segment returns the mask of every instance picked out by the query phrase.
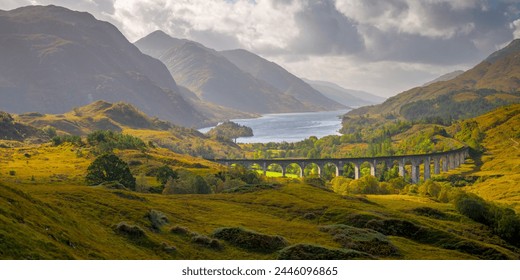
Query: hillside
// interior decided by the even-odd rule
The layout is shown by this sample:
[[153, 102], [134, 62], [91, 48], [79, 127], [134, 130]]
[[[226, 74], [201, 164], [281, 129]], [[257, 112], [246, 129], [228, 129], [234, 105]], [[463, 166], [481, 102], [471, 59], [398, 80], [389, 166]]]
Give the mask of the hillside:
[[323, 111], [344, 109], [344, 106], [330, 99], [299, 78], [290, 73], [280, 66], [257, 55], [242, 49], [219, 52], [226, 58], [245, 72], [250, 74], [257, 79], [265, 81], [287, 95], [293, 96], [312, 110], [319, 110]]
[[[178, 83], [196, 94], [200, 100], [237, 110], [253, 113], [275, 113], [290, 112], [313, 111], [309, 107], [290, 95], [283, 93], [265, 81], [259, 80], [241, 70], [221, 54], [198, 43], [192, 41], [175, 39], [162, 32], [154, 32], [134, 43], [142, 51], [150, 55], [161, 54], [155, 57], [159, 59], [169, 68], [171, 74]], [[169, 42], [170, 48], [164, 49]]]
[[349, 89], [346, 89], [336, 84], [328, 82], [320, 81], [315, 81], [304, 79], [304, 81], [310, 85], [315, 89], [322, 93], [329, 98], [334, 100], [344, 105], [353, 107], [357, 107], [382, 103], [385, 99], [385, 98], [375, 95], [368, 93], [368, 92]]
[[487, 112], [495, 108], [508, 104], [520, 102], [520, 93], [518, 89], [520, 84], [520, 40], [515, 40], [506, 47], [494, 53], [473, 68], [448, 81], [440, 81], [426, 86], [414, 88], [390, 98], [380, 105], [360, 108], [349, 112], [348, 115], [377, 114], [386, 115], [391, 114], [401, 116], [409, 120], [438, 119], [445, 121], [474, 117]]
[[[93, 144], [29, 145], [0, 148], [0, 191], [0, 209], [1, 259], [296, 259], [520, 259], [520, 250], [500, 237], [494, 228], [466, 217], [452, 201], [461, 195], [460, 188], [450, 186], [451, 182], [465, 182], [474, 176], [482, 177], [464, 189], [518, 208], [514, 202], [518, 196], [518, 151], [512, 143], [519, 142], [520, 105], [512, 105], [474, 119], [458, 123], [446, 129], [450, 133], [474, 134], [479, 129], [465, 123], [477, 122], [480, 129], [485, 132], [482, 142], [486, 149], [481, 159], [469, 160], [462, 166], [423, 184], [401, 186], [398, 194], [377, 195], [348, 193], [336, 193], [338, 182], [348, 182], [359, 187], [371, 179], [351, 180], [344, 177], [324, 185], [313, 177], [302, 180], [267, 178], [239, 169], [227, 169], [212, 162], [148, 145], [140, 149], [115, 149], [114, 153], [128, 164], [138, 183], [139, 189], [131, 191], [107, 185], [85, 186], [87, 167], [97, 158]], [[124, 133], [131, 132], [136, 136], [149, 131], [140, 129], [167, 125], [148, 118], [128, 105], [97, 102], [64, 115], [74, 115], [77, 120], [110, 116], [112, 124], [134, 127], [122, 129]], [[212, 187], [210, 195], [181, 192], [167, 192], [166, 184], [161, 194], [155, 174], [164, 165], [174, 168], [180, 178], [171, 186], [190, 186], [191, 178], [197, 178]], [[432, 129], [432, 125], [415, 126], [398, 135], [402, 142], [420, 132]], [[446, 193], [443, 199], [427, 194], [429, 186], [437, 186], [439, 193]], [[131, 121], [120, 116], [121, 112], [126, 116], [134, 116]], [[18, 117], [27, 121], [31, 116], [25, 115]], [[387, 188], [395, 183], [381, 182]], [[475, 129], [466, 131], [467, 126]]]
[[520, 103], [495, 110], [487, 114], [472, 119], [477, 122], [480, 128], [485, 134], [482, 144], [484, 151], [481, 158], [482, 164], [472, 175], [486, 178], [468, 188], [469, 191], [473, 192], [486, 199], [498, 202], [510, 206], [520, 213], [520, 107]]
[[71, 11], [65, 8], [53, 6], [29, 6], [9, 11], [0, 11], [0, 89], [0, 109], [12, 113], [36, 112], [57, 114], [65, 112], [75, 107], [82, 106], [101, 99], [111, 102], [123, 101], [134, 105], [147, 114], [182, 125], [189, 126], [201, 125], [206, 119], [182, 98], [175, 82], [164, 65], [159, 61], [143, 54], [133, 45], [111, 24], [97, 20], [88, 13]]
[[12, 115], [4, 112], [0, 112], [0, 140], [24, 141], [28, 139], [33, 139], [32, 141], [42, 141], [48, 140], [48, 136], [42, 131], [34, 127], [15, 121]]
[[67, 113], [55, 115], [51, 114], [29, 113], [13, 116], [17, 122], [26, 126], [41, 129], [54, 128], [59, 135], [66, 135], [85, 136], [99, 130], [109, 130], [115, 132], [120, 132], [139, 137], [147, 142], [151, 142], [160, 147], [166, 148], [181, 153], [190, 154], [195, 156], [214, 157], [218, 156], [223, 157], [240, 154], [239, 148], [231, 142], [219, 141], [208, 137], [194, 129], [180, 127], [165, 121], [150, 117], [138, 110], [132, 105], [120, 102], [112, 104], [105, 101], [98, 101], [82, 107], [77, 107]]
[[[0, 199], [7, 202], [0, 204], [0, 232], [5, 242], [0, 243], [0, 259], [265, 259], [288, 258], [299, 258], [357, 259], [518, 259], [519, 255], [484, 227], [457, 213], [452, 205], [441, 203], [425, 198], [401, 196], [371, 196], [367, 197], [343, 196], [301, 183], [288, 183], [263, 190], [205, 195], [167, 195], [139, 193], [101, 187], [90, 187], [82, 185], [82, 177], [92, 157], [76, 157], [73, 146], [24, 148], [24, 153], [32, 155], [28, 160], [15, 149], [2, 151], [3, 159], [0, 163], [2, 170], [17, 170], [15, 175], [0, 174]], [[224, 227], [237, 227], [257, 232], [254, 238], [265, 244], [261, 247], [239, 243], [224, 236], [215, 239], [215, 230]], [[148, 164], [171, 157], [175, 155], [153, 150], [148, 152]], [[189, 169], [200, 174], [216, 171], [214, 164], [197, 161], [210, 169], [191, 167]], [[144, 162], [139, 153], [119, 152], [120, 156], [127, 160]], [[176, 165], [194, 161], [185, 157], [179, 158]], [[284, 242], [278, 246], [270, 236], [279, 236]], [[159, 222], [150, 218], [151, 211], [163, 219]], [[426, 216], [421, 209], [427, 209], [438, 216]], [[134, 173], [146, 166], [132, 166]], [[118, 226], [123, 222], [135, 231]], [[384, 225], [392, 226], [392, 230], [385, 230]]]
[[448, 81], [453, 79], [464, 73], [465, 72], [461, 70], [457, 70], [443, 75], [433, 80], [422, 85], [423, 87], [426, 86], [430, 85], [434, 83], [444, 81]]

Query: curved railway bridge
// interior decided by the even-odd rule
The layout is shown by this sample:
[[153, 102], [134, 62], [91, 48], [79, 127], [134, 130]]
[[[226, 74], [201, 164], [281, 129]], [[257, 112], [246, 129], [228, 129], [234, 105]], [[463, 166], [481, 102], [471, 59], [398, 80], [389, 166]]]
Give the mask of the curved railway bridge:
[[228, 166], [235, 164], [250, 168], [255, 164], [261, 167], [265, 175], [268, 167], [271, 165], [279, 165], [282, 170], [282, 175], [285, 176], [287, 167], [292, 164], [299, 166], [300, 170], [300, 177], [303, 177], [303, 170], [310, 164], [316, 164], [318, 167], [319, 176], [325, 165], [330, 164], [336, 167], [336, 175], [338, 177], [346, 164], [353, 164], [355, 171], [355, 179], [360, 179], [360, 166], [365, 163], [370, 164], [370, 171], [371, 175], [376, 176], [376, 165], [383, 162], [390, 168], [397, 164], [399, 168], [399, 175], [403, 177], [405, 176], [407, 164], [411, 166], [411, 177], [412, 183], [418, 183], [420, 179], [421, 164], [423, 165], [422, 172], [424, 180], [431, 178], [431, 171], [433, 165], [433, 174], [439, 174], [442, 172], [446, 172], [461, 165], [469, 155], [469, 150], [467, 146], [459, 149], [443, 152], [427, 154], [410, 155], [375, 157], [351, 158], [308, 159], [214, 159], [215, 162]]

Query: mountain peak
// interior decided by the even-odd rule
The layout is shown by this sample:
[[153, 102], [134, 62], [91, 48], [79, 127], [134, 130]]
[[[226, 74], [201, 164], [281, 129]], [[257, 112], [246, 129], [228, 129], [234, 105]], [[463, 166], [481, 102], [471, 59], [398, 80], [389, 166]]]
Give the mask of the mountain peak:
[[[59, 114], [99, 99], [115, 102], [122, 101], [131, 103], [145, 113], [186, 126], [199, 125], [206, 119], [183, 99], [176, 84], [164, 64], [159, 61], [144, 54], [131, 44], [115, 26], [107, 22], [97, 20], [90, 14], [55, 6], [30, 6], [0, 13], [0, 32], [2, 36], [0, 43], [0, 103], [0, 109], [13, 113], [20, 113], [36, 111], [47, 114]], [[107, 106], [103, 102], [95, 106]]]
[[495, 52], [485, 59], [486, 62], [493, 63], [500, 59], [504, 57], [506, 57], [514, 53], [520, 53], [520, 39], [515, 39], [505, 47]]

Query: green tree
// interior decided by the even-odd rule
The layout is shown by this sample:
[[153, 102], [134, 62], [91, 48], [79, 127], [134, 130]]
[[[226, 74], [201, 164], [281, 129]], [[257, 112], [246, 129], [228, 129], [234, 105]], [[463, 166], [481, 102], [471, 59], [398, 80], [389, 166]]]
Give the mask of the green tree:
[[198, 175], [196, 175], [193, 180], [193, 185], [194, 191], [198, 194], [210, 194], [211, 192], [211, 188], [204, 179], [204, 178]]
[[249, 127], [238, 124], [230, 121], [227, 121], [218, 125], [206, 133], [210, 136], [219, 139], [233, 139], [236, 144], [236, 138], [243, 137], [249, 137], [253, 136], [253, 130]]
[[163, 186], [165, 185], [168, 180], [168, 179], [172, 178], [174, 180], [179, 178], [179, 177], [176, 171], [175, 171], [170, 167], [166, 165], [163, 165], [165, 166], [161, 166], [157, 171], [156, 176], [157, 181]]
[[116, 181], [120, 183], [131, 190], [135, 190], [136, 186], [136, 180], [131, 173], [127, 163], [121, 160], [120, 158], [113, 154], [104, 154], [95, 159], [90, 165], [87, 170], [86, 180], [87, 184], [91, 185], [95, 185], [103, 183], [103, 182]]

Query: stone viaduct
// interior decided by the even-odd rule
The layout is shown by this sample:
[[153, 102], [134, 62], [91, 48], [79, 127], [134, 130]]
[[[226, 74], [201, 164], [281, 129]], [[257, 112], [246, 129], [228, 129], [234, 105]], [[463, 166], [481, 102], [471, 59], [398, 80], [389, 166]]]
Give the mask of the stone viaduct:
[[265, 175], [268, 167], [271, 165], [279, 165], [282, 169], [282, 175], [285, 176], [287, 166], [293, 164], [299, 166], [300, 170], [300, 177], [303, 177], [303, 170], [310, 164], [317, 164], [320, 177], [321, 171], [327, 163], [335, 166], [336, 172], [336, 176], [340, 176], [340, 170], [343, 170], [345, 164], [353, 164], [355, 171], [355, 179], [360, 179], [360, 166], [364, 163], [370, 164], [370, 171], [371, 175], [376, 176], [376, 167], [378, 163], [385, 163], [390, 168], [397, 164], [399, 167], [399, 175], [404, 177], [406, 172], [406, 165], [411, 165], [411, 179], [412, 183], [418, 183], [420, 180], [420, 166], [423, 165], [423, 178], [426, 180], [431, 178], [431, 168], [433, 163], [433, 173], [438, 174], [456, 168], [464, 162], [469, 153], [469, 149], [466, 147], [460, 149], [444, 152], [427, 154], [394, 156], [359, 158], [340, 158], [318, 159], [214, 159], [215, 162], [228, 166], [235, 164], [241, 165], [249, 169], [254, 165], [259, 165], [262, 169]]

